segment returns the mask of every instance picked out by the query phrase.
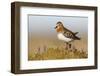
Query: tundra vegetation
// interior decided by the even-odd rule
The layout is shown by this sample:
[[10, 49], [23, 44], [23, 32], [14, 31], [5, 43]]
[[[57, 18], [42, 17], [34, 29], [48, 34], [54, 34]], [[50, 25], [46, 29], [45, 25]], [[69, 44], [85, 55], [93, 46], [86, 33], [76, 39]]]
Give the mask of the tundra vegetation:
[[[88, 56], [87, 45], [86, 41], [87, 42], [86, 40], [77, 41], [72, 43], [72, 47], [68, 49], [65, 49], [66, 45], [65, 46], [64, 42], [60, 41], [62, 42], [58, 42], [54, 40], [54, 41], [47, 40], [47, 42], [43, 41], [43, 42], [40, 41], [39, 43], [39, 40], [31, 40], [33, 41], [29, 41], [29, 45], [27, 46], [29, 46], [28, 53], [28, 60], [48, 60], [63, 59], [81, 59], [89, 57]], [[45, 44], [46, 43], [48, 44]]]

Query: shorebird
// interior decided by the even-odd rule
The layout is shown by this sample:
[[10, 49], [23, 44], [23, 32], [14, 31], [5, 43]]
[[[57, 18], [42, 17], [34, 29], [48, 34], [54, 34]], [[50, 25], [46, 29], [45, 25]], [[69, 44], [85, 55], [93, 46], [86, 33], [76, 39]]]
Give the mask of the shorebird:
[[75, 33], [68, 29], [64, 27], [63, 23], [59, 21], [59, 22], [56, 23], [56, 27], [55, 28], [57, 32], [57, 36], [59, 40], [63, 40], [66, 44], [66, 48], [67, 50], [69, 46], [70, 49], [71, 47], [70, 41], [71, 42], [75, 40], [79, 40], [81, 39], [77, 36], [75, 35], [79, 33], [77, 32], [75, 32]]

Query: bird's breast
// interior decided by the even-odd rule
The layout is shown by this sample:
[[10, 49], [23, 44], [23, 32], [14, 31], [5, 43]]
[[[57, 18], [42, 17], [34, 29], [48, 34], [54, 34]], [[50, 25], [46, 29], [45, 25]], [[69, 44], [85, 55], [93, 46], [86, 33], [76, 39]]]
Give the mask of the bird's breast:
[[58, 32], [62, 32], [63, 30], [63, 28], [59, 27], [61, 28], [57, 28], [56, 31]]
[[68, 42], [72, 40], [72, 39], [65, 37], [62, 33], [58, 33], [58, 35], [57, 35], [59, 40], [62, 40]]

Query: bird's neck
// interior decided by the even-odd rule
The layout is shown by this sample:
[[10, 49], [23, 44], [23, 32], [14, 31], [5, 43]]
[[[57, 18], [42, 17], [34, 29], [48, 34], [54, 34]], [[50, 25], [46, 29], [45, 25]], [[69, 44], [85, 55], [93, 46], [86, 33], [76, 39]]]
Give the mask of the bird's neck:
[[63, 28], [58, 28], [57, 31], [58, 33], [63, 32]]

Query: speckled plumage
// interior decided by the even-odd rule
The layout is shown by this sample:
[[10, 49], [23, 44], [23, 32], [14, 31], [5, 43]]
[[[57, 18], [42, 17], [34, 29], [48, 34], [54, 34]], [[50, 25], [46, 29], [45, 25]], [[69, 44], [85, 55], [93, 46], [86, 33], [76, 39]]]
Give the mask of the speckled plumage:
[[69, 42], [73, 40], [80, 40], [80, 38], [75, 35], [79, 32], [77, 32], [75, 33], [68, 29], [63, 26], [62, 22], [57, 22], [56, 27], [55, 28], [57, 32], [57, 36], [59, 40], [62, 40], [66, 42]]

